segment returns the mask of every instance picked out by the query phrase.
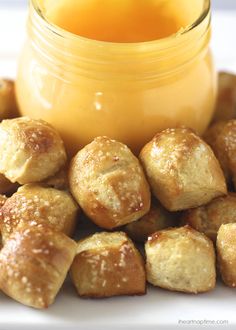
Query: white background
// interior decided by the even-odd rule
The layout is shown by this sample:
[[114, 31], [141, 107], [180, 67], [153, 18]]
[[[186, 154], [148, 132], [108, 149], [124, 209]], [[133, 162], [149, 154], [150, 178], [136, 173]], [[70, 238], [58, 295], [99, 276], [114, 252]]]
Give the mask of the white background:
[[[235, 0], [212, 0], [212, 4], [214, 8], [231, 8], [235, 7]], [[5, 4], [10, 5], [8, 4], [17, 5], [23, 5], [27, 4], [27, 0], [0, 0], [0, 4]], [[176, 1], [178, 0], [174, 0]]]
[[[19, 53], [25, 37], [25, 25], [27, 14], [27, 0], [0, 0], [0, 76], [7, 76], [14, 77], [16, 72], [17, 62], [17, 57]], [[236, 0], [212, 0], [213, 8], [213, 33], [212, 46], [215, 56], [216, 64], [219, 69], [226, 69], [236, 71], [236, 45]]]

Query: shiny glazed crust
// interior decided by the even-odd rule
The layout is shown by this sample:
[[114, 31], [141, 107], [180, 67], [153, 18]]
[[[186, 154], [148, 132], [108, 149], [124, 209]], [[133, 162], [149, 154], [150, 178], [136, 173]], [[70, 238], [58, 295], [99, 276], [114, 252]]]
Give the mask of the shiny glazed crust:
[[221, 226], [218, 233], [217, 240], [217, 258], [218, 264], [222, 279], [227, 286], [234, 288], [236, 287], [236, 226], [235, 222], [230, 224], [226, 224]]
[[92, 221], [102, 228], [111, 229], [127, 224], [138, 219], [148, 212], [150, 207], [150, 193], [148, 184], [141, 166], [138, 160], [124, 144], [118, 142], [105, 137], [98, 137], [93, 142], [77, 153], [72, 161], [69, 172], [69, 181], [71, 192], [86, 214]]
[[215, 253], [213, 243], [204, 235], [187, 226], [184, 227], [160, 231], [150, 236], [145, 246], [146, 256], [146, 269], [148, 282], [156, 286], [173, 291], [179, 291], [189, 293], [197, 293], [209, 291], [214, 289], [216, 280], [215, 261]]
[[153, 192], [155, 196], [168, 210], [173, 211], [183, 210], [196, 207], [207, 203], [218, 196], [225, 195], [227, 191], [224, 177], [218, 161], [210, 147], [199, 137], [191, 130], [185, 128], [178, 128], [174, 129], [168, 129], [156, 135], [142, 150], [140, 156], [141, 161], [146, 171], [147, 176]]
[[5, 120], [0, 123], [0, 173], [4, 174], [11, 182], [17, 182], [21, 184], [39, 182], [55, 174], [66, 162], [66, 154], [63, 142], [59, 135], [54, 128], [47, 123], [41, 120], [35, 120], [24, 117], [9, 120]]
[[100, 298], [121, 295], [143, 295], [146, 291], [146, 279], [143, 259], [141, 255], [127, 236], [121, 232], [116, 232], [114, 233], [101, 233], [93, 235], [78, 243], [77, 254], [71, 268], [71, 277], [79, 295], [85, 297], [91, 297]]
[[236, 222], [236, 193], [229, 193], [229, 196], [220, 197], [214, 200], [208, 204], [191, 210], [187, 210], [183, 215], [183, 223], [188, 224], [194, 228], [198, 231], [203, 233], [215, 242], [217, 235], [219, 229], [222, 224], [232, 223]]
[[76, 243], [72, 240], [62, 233], [54, 231], [45, 225], [31, 226], [22, 225], [16, 230], [6, 242], [0, 253], [0, 288], [5, 294], [17, 301], [28, 306], [41, 309], [46, 308], [53, 303], [55, 298], [63, 283], [74, 258], [76, 251]]
[[46, 223], [52, 227], [52, 229], [61, 231], [70, 236], [74, 233], [79, 208], [78, 206], [72, 197], [68, 192], [58, 190], [34, 184], [29, 184], [19, 188], [17, 192], [8, 199], [0, 211], [0, 228], [4, 243], [8, 238], [9, 236], [21, 222], [27, 223], [33, 220], [37, 223], [41, 222]]

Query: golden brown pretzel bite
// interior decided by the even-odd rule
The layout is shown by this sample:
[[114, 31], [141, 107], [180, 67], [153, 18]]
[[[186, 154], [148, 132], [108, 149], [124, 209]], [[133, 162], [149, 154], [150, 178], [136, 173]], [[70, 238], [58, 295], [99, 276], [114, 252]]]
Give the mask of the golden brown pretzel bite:
[[218, 122], [212, 125], [206, 132], [204, 137], [206, 141], [212, 148], [214, 152], [220, 163], [227, 181], [230, 184], [233, 180], [233, 182], [236, 187], [236, 120], [226, 121]]
[[27, 117], [18, 118], [9, 120], [5, 120], [0, 123], [0, 173], [4, 174], [11, 182], [17, 182], [21, 184], [39, 182], [55, 174], [66, 162], [66, 154], [63, 142], [56, 130], [47, 123], [41, 120], [34, 120]]
[[215, 286], [216, 279], [215, 260], [215, 253], [213, 243], [203, 234], [196, 231], [190, 227], [186, 226], [179, 228], [169, 229], [157, 232], [150, 236], [145, 246], [146, 256], [146, 268], [148, 281], [155, 286], [158, 286], [173, 291], [180, 291], [188, 293], [198, 293], [212, 290]]
[[78, 152], [72, 161], [69, 173], [69, 180], [71, 192], [86, 214], [90, 219], [100, 227], [110, 229], [124, 225], [138, 219], [148, 212], [150, 207], [150, 195], [149, 186], [147, 182], [142, 168], [138, 160], [132, 153], [126, 145], [106, 137], [97, 137], [94, 141]]
[[231, 223], [229, 224], [225, 224], [221, 226], [218, 232], [217, 239], [217, 259], [219, 268], [222, 278], [224, 282], [227, 286], [235, 288], [236, 286], [236, 223]]
[[108, 297], [120, 295], [138, 295], [145, 294], [146, 288], [146, 279], [143, 258], [126, 234], [121, 232], [107, 233], [104, 232], [96, 234], [78, 242], [77, 253], [71, 268], [71, 277], [79, 295], [86, 297], [98, 297], [96, 298]]
[[236, 193], [229, 193], [229, 195], [217, 198], [208, 204], [194, 209], [188, 210], [182, 215], [182, 220], [184, 224], [189, 224], [190, 226], [203, 233], [215, 242], [219, 228], [223, 224], [231, 223], [236, 222]]
[[2, 233], [3, 243], [7, 240], [9, 236], [21, 222], [30, 222], [33, 218], [35, 222], [44, 222], [51, 226], [53, 229], [61, 231], [70, 236], [74, 233], [79, 207], [73, 199], [71, 195], [67, 192], [34, 184], [29, 184], [19, 188], [17, 192], [8, 199], [2, 208], [0, 214], [0, 229]]
[[68, 271], [71, 265], [76, 252], [76, 243], [61, 232], [53, 231], [50, 227], [43, 225], [30, 226], [29, 224], [24, 224], [19, 226], [15, 232], [10, 237], [5, 244], [0, 253], [0, 288], [5, 294], [23, 304], [37, 308], [46, 308], [54, 302], [55, 297], [60, 289], [64, 281]]
[[218, 161], [210, 147], [199, 137], [191, 130], [186, 128], [177, 128], [175, 129], [168, 129], [156, 135], [142, 150], [140, 156], [141, 161], [146, 171], [149, 182], [156, 198], [170, 211], [174, 211], [183, 210], [199, 206], [207, 203], [219, 196], [226, 194], [226, 185], [224, 177]]

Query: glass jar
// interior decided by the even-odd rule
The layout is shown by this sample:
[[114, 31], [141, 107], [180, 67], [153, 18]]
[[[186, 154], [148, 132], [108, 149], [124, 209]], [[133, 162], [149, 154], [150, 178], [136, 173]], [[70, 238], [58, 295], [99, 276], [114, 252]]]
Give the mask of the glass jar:
[[185, 125], [195, 129], [198, 133], [202, 134], [208, 125], [212, 117], [216, 94], [217, 81], [211, 53], [209, 49], [210, 34], [210, 0], [203, 0], [203, 9], [198, 19], [190, 26], [169, 37], [154, 41], [135, 43], [115, 43], [92, 40], [75, 35], [49, 23], [37, 6], [37, 1], [31, 0], [28, 26], [28, 39], [25, 45], [20, 59], [17, 82], [17, 96], [22, 115], [43, 119], [51, 123], [61, 133], [71, 156], [96, 136], [106, 135], [126, 143], [136, 153], [159, 131], [165, 128]]

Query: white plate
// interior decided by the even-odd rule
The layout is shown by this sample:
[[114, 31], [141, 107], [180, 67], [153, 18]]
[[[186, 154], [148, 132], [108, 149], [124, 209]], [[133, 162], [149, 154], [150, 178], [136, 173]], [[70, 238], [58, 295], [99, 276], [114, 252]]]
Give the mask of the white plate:
[[[159, 289], [149, 288], [146, 296], [140, 297], [122, 297], [103, 300], [83, 300], [78, 298], [69, 280], [64, 286], [56, 300], [55, 304], [45, 311], [39, 311], [22, 306], [0, 293], [0, 330], [19, 329], [57, 329], [106, 330], [127, 329], [131, 330], [168, 329], [174, 329], [178, 326], [186, 328], [198, 328], [202, 325], [208, 328], [220, 329], [222, 322], [225, 329], [236, 329], [235, 299], [236, 291], [228, 288], [219, 283], [213, 292], [196, 296], [169, 292]], [[16, 59], [24, 38], [24, 33], [26, 13], [25, 9], [10, 9], [1, 7], [0, 1], [0, 76], [9, 76], [14, 77], [16, 72]], [[236, 20], [236, 11], [215, 11], [213, 17], [213, 36], [212, 47], [215, 54], [217, 68], [236, 71], [236, 46], [235, 42]]]

